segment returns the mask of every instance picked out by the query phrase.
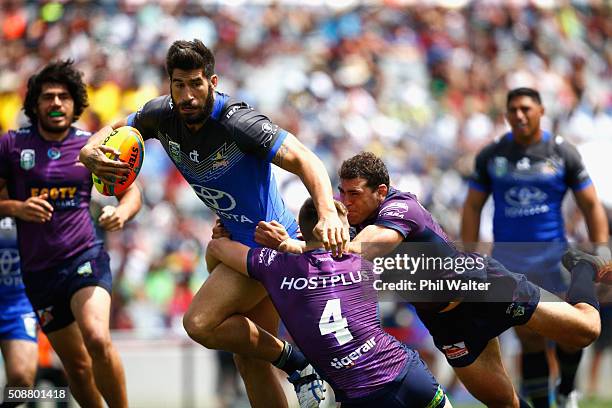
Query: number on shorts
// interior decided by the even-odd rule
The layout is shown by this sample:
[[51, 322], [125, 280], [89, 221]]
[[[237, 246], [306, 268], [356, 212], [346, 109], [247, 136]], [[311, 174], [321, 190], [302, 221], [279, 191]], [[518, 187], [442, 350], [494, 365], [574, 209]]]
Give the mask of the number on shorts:
[[353, 339], [353, 337], [348, 328], [348, 322], [342, 315], [340, 299], [338, 298], [328, 300], [320, 318], [319, 327], [321, 335], [325, 335], [333, 333], [340, 346], [348, 342]]

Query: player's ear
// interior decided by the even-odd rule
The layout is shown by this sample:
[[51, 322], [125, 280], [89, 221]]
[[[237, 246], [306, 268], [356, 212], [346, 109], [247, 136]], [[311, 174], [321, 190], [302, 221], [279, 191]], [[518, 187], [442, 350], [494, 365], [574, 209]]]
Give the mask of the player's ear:
[[214, 89], [216, 87], [218, 83], [218, 76], [215, 74], [213, 74], [210, 78], [210, 82]]
[[386, 197], [386, 196], [388, 192], [388, 187], [384, 184], [380, 184], [377, 188], [377, 193], [382, 197]]

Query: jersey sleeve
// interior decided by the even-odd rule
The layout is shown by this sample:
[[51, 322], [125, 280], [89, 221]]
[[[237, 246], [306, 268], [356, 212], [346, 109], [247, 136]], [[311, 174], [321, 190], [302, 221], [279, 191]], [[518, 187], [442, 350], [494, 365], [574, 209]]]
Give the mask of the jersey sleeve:
[[7, 180], [10, 176], [10, 159], [9, 154], [10, 152], [11, 138], [10, 134], [6, 134], [0, 137], [0, 178]]
[[479, 152], [475, 159], [475, 163], [474, 170], [469, 179], [469, 186], [474, 189], [483, 192], [487, 193], [491, 191], [491, 184], [492, 184], [490, 176], [488, 172], [488, 162], [491, 155], [491, 145]]
[[565, 141], [559, 145], [563, 159], [564, 157], [565, 164], [565, 181], [568, 187], [575, 191], [581, 190], [592, 184], [590, 177], [584, 165], [581, 157], [577, 149], [571, 144]]
[[268, 117], [258, 112], [245, 103], [230, 100], [228, 104], [224, 107], [222, 114], [223, 122], [240, 149], [246, 153], [252, 154], [261, 159], [271, 162], [287, 135], [287, 131], [270, 121]]
[[417, 206], [416, 202], [407, 203], [403, 201], [395, 200], [391, 200], [383, 204], [379, 211], [375, 224], [376, 225], [395, 230], [405, 238], [415, 229], [416, 225], [413, 219], [414, 217], [412, 213], [418, 210], [417, 208], [411, 208], [411, 206]]
[[145, 140], [157, 137], [156, 136], [156, 131], [159, 127], [160, 119], [165, 114], [172, 109], [171, 103], [171, 99], [168, 95], [162, 97], [156, 98], [146, 103], [142, 108], [128, 116], [128, 125], [138, 129]]
[[268, 248], [251, 248], [248, 253], [247, 258], [247, 271], [250, 277], [261, 282], [265, 285], [268, 280], [275, 275], [280, 274], [279, 268], [280, 270], [282, 263], [283, 254], [275, 250]]

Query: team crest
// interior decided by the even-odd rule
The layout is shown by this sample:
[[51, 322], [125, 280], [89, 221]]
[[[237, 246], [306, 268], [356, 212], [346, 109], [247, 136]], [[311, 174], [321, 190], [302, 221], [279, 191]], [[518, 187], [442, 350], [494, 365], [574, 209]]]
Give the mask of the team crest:
[[60, 150], [54, 147], [53, 147], [49, 149], [48, 149], [47, 153], [48, 157], [52, 160], [56, 160], [60, 158], [61, 157], [61, 153]]
[[227, 159], [227, 157], [222, 151], [218, 151], [214, 157], [212, 166], [213, 170], [217, 169], [221, 167], [226, 167], [229, 163]]
[[20, 165], [24, 170], [28, 170], [32, 169], [35, 165], [35, 151], [32, 149], [24, 149], [21, 151], [20, 160]]
[[506, 158], [504, 157], [495, 157], [494, 162], [494, 172], [497, 177], [501, 177], [505, 175], [508, 171], [508, 162]]

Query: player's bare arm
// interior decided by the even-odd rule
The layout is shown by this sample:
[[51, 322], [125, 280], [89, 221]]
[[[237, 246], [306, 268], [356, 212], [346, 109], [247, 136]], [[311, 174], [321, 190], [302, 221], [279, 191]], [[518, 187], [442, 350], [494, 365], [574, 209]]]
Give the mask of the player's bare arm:
[[314, 201], [319, 215], [319, 221], [313, 231], [316, 237], [322, 242], [326, 249], [330, 250], [336, 255], [341, 254], [349, 239], [348, 231], [344, 228], [337, 214], [333, 201], [333, 193], [330, 180], [324, 165], [319, 158], [292, 135], [288, 134], [274, 157], [272, 162], [282, 168], [297, 175], [301, 179]]
[[250, 248], [245, 245], [227, 238], [218, 238], [210, 241], [207, 247], [206, 259], [208, 268], [212, 268], [210, 264], [221, 263], [242, 274], [247, 275], [247, 261], [249, 249]]
[[291, 238], [282, 224], [275, 220], [270, 221], [272, 222], [260, 221], [256, 227], [254, 238], [256, 243], [269, 248], [276, 249], [282, 252], [287, 252], [296, 254], [300, 254], [306, 251], [306, 243], [307, 242]]
[[602, 256], [607, 259], [611, 258], [610, 250], [608, 246], [609, 230], [607, 217], [604, 209], [597, 196], [594, 186], [591, 185], [581, 190], [574, 192], [576, 202], [584, 217], [587, 226], [590, 242], [596, 245], [595, 249], [598, 255]]
[[119, 230], [123, 228], [126, 222], [133, 218], [139, 211], [142, 205], [141, 191], [136, 184], [132, 184], [129, 188], [117, 196], [119, 202], [117, 206], [105, 206], [102, 211], [102, 215], [98, 218], [99, 226], [110, 232]]
[[[470, 188], [463, 207], [461, 230], [461, 237], [464, 245], [471, 245], [477, 243], [479, 239], [480, 221], [482, 209], [489, 195], [488, 193], [482, 192], [472, 188]], [[465, 248], [470, 250], [475, 248]]]
[[79, 159], [90, 171], [98, 176], [103, 182], [111, 184], [115, 182], [115, 177], [126, 177], [130, 171], [129, 164], [118, 160], [114, 160], [107, 157], [105, 153], [110, 153], [116, 155], [120, 153], [116, 149], [101, 145], [105, 138], [108, 137], [113, 130], [127, 125], [127, 118], [117, 121], [112, 125], [106, 126], [101, 129], [90, 137], [87, 144], [82, 148], [79, 155]]
[[367, 260], [372, 260], [377, 257], [385, 256], [398, 246], [404, 239], [400, 233], [393, 229], [376, 225], [369, 225], [357, 234], [354, 240], [350, 243], [348, 248], [349, 252], [357, 253]]
[[0, 216], [8, 216], [20, 219], [24, 221], [39, 223], [43, 223], [48, 221], [51, 219], [53, 212], [53, 207], [47, 200], [49, 194], [44, 194], [29, 198], [25, 201], [9, 199], [6, 189], [6, 179], [0, 179]]

